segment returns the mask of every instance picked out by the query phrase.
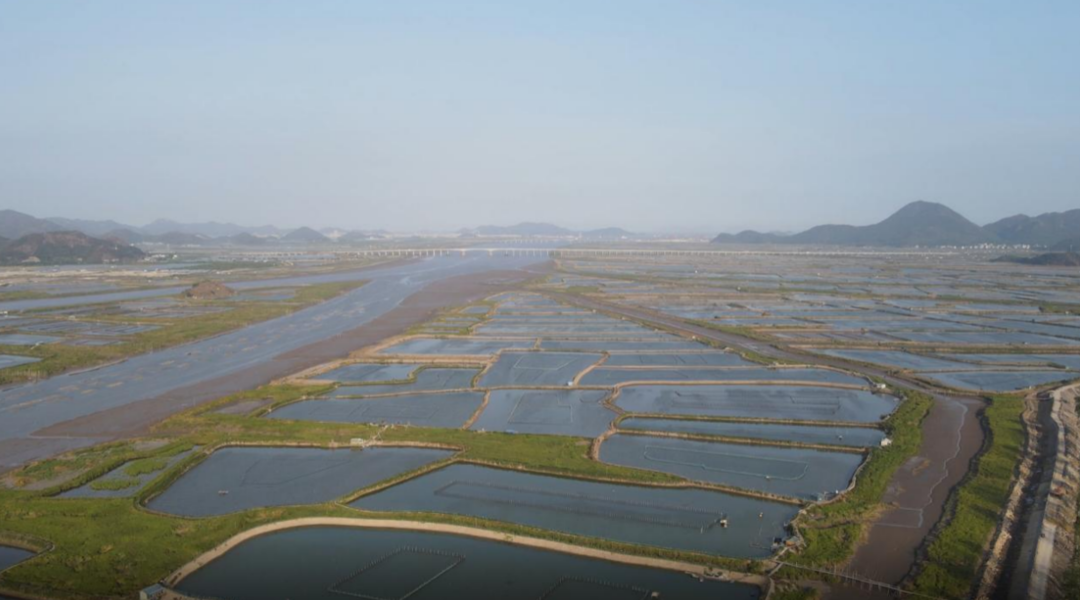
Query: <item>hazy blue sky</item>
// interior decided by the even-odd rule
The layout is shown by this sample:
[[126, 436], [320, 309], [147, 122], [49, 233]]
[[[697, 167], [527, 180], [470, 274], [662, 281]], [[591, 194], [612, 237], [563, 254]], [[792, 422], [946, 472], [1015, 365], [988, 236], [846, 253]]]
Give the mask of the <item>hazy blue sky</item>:
[[288, 225], [451, 229], [475, 224], [541, 220], [577, 227], [616, 225], [639, 230], [734, 231], [749, 227], [790, 231], [823, 222], [869, 223], [918, 198], [946, 203], [981, 224], [1008, 215], [1080, 208], [1080, 1], [949, 1], [554, 1], [110, 1], [0, 0], [0, 206], [43, 216], [110, 218], [141, 224], [158, 217]]

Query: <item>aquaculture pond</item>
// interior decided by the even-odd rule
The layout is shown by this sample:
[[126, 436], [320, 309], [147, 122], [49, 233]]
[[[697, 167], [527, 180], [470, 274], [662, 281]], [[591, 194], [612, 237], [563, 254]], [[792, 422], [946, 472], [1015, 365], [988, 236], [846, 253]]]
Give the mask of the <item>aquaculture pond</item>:
[[393, 394], [397, 393], [470, 388], [473, 378], [479, 373], [480, 369], [458, 368], [426, 368], [416, 373], [415, 380], [407, 383], [391, 384], [382, 384], [355, 386], [342, 386], [331, 392], [330, 397], [352, 397], [383, 394]]
[[383, 349], [377, 353], [387, 355], [395, 354], [414, 355], [492, 355], [506, 348], [531, 348], [535, 343], [531, 340], [516, 340], [512, 341], [488, 340], [465, 338], [412, 338]]
[[617, 414], [603, 405], [608, 392], [593, 390], [495, 390], [490, 393], [488, 404], [470, 429], [479, 430], [594, 437], [606, 431]]
[[978, 371], [923, 374], [923, 376], [950, 387], [975, 390], [1005, 392], [1019, 390], [1038, 385], [1078, 378], [1080, 373], [1061, 370], [1053, 371]]
[[417, 369], [419, 365], [405, 364], [356, 363], [342, 366], [326, 373], [320, 374], [317, 379], [345, 382], [376, 382], [408, 379], [413, 372]]
[[981, 332], [909, 332], [897, 331], [889, 333], [897, 337], [910, 341], [932, 344], [962, 344], [985, 345], [1076, 346], [1080, 345], [1080, 341], [1030, 333], [993, 331]]
[[825, 451], [801, 448], [725, 443], [640, 435], [616, 434], [604, 441], [600, 449], [599, 460], [608, 463], [669, 473], [693, 480], [812, 500], [828, 497], [846, 488], [863, 458], [861, 454]]
[[483, 392], [460, 392], [436, 393], [357, 399], [322, 399], [302, 401], [279, 408], [267, 415], [268, 418], [328, 422], [359, 423], [380, 423], [448, 428], [461, 427], [482, 404]]
[[856, 447], [877, 447], [886, 436], [883, 430], [866, 427], [836, 427], [759, 423], [673, 419], [642, 418], [630, 417], [619, 422], [619, 428], [623, 429], [743, 438]]
[[708, 366], [730, 366], [734, 367], [743, 366], [751, 367], [756, 365], [747, 361], [737, 354], [725, 352], [701, 352], [697, 353], [679, 353], [675, 354], [653, 353], [615, 354], [610, 355], [604, 364], [610, 367], [637, 366], [660, 366], [683, 367]]
[[1056, 364], [1075, 370], [1080, 370], [1080, 354], [952, 354], [949, 358], [970, 363], [1034, 365], [1040, 366]]
[[580, 381], [580, 385], [597, 385], [606, 386], [633, 381], [792, 381], [836, 384], [854, 386], [867, 386], [866, 379], [826, 369], [796, 368], [713, 368], [703, 367], [642, 369], [638, 368], [613, 368], [599, 367], [586, 374]]
[[496, 362], [481, 378], [480, 385], [484, 387], [507, 386], [564, 386], [587, 368], [595, 364], [602, 358], [601, 354], [545, 352], [506, 352], [501, 354]]
[[865, 391], [822, 387], [771, 385], [643, 385], [624, 387], [614, 403], [628, 412], [699, 416], [866, 422], [876, 422], [894, 411], [898, 403], [895, 397]]
[[938, 370], [964, 368], [964, 364], [949, 360], [899, 351], [884, 350], [831, 349], [818, 351], [830, 356], [901, 369], [928, 370]]
[[540, 344], [540, 349], [553, 350], [613, 351], [666, 351], [689, 350], [701, 350], [704, 346], [699, 343], [691, 341], [680, 341], [668, 335], [668, 340], [662, 341], [628, 341], [614, 340], [606, 341], [584, 340], [543, 340]]
[[680, 572], [617, 563], [495, 541], [441, 533], [337, 527], [313, 527], [279, 531], [248, 540], [180, 581], [176, 589], [191, 596], [235, 600], [338, 600], [342, 598], [440, 600], [463, 597], [472, 600], [610, 600], [660, 598], [699, 600], [722, 598], [726, 600], [756, 600], [761, 594], [757, 587], [713, 580], [700, 581]]
[[0, 345], [20, 345], [31, 346], [39, 344], [47, 344], [60, 341], [64, 338], [54, 336], [36, 335], [11, 333], [9, 334], [0, 334]]
[[0, 545], [0, 572], [12, 567], [21, 562], [33, 557], [36, 553], [23, 549], [10, 546]]
[[438, 449], [377, 447], [360, 450], [330, 450], [310, 448], [240, 447], [221, 449], [183, 475], [147, 504], [151, 509], [177, 515], [199, 517], [225, 514], [258, 507], [323, 503], [450, 456], [452, 452]]
[[[371, 511], [418, 511], [472, 516], [616, 541], [744, 558], [759, 558], [771, 555], [773, 539], [785, 536], [785, 526], [798, 511], [795, 506], [700, 489], [655, 488], [562, 478], [463, 464], [454, 464], [356, 500], [350, 506]], [[728, 527], [721, 526], [726, 517]]]

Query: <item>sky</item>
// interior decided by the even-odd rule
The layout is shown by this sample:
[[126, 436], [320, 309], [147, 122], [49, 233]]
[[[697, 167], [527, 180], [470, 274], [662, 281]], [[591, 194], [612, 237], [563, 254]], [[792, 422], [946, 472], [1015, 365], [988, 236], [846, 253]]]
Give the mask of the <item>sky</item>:
[[824, 223], [871, 224], [915, 199], [945, 203], [981, 225], [1009, 215], [1080, 209], [1080, 1], [940, 1], [885, 2], [745, 0], [387, 1], [341, 0], [33, 1], [0, 0], [0, 206], [44, 217], [111, 219], [138, 225], [160, 218], [354, 229], [439, 230], [531, 220], [578, 228], [619, 226], [638, 231], [793, 231]]

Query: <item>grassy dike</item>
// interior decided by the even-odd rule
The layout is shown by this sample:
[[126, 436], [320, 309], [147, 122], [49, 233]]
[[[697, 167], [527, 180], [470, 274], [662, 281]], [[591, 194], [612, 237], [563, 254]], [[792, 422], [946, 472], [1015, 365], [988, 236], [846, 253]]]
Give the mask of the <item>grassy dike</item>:
[[994, 396], [984, 414], [988, 434], [985, 448], [969, 476], [961, 485], [954, 497], [953, 505], [948, 507], [951, 517], [928, 547], [926, 559], [914, 582], [914, 589], [919, 592], [943, 598], [965, 598], [969, 596], [989, 541], [997, 525], [1002, 507], [1006, 502], [1014, 472], [1020, 460], [1025, 440], [1025, 433], [1021, 418], [1024, 407], [1023, 399], [1015, 396]]
[[[890, 446], [872, 449], [869, 458], [857, 474], [857, 482], [853, 490], [836, 501], [808, 508], [795, 522], [807, 546], [797, 553], [786, 558], [788, 562], [805, 566], [818, 567], [840, 564], [852, 555], [865, 527], [878, 511], [881, 499], [895, 471], [907, 460], [918, 452], [922, 442], [921, 424], [934, 401], [931, 397], [920, 392], [905, 390], [903, 402], [885, 425], [892, 442]], [[798, 578], [807, 576], [803, 571], [782, 570], [780, 575]]]
[[260, 322], [280, 317], [330, 299], [361, 286], [364, 282], [355, 281], [320, 284], [300, 287], [294, 297], [287, 301], [190, 301], [199, 306], [222, 306], [230, 310], [179, 319], [128, 319], [109, 317], [100, 320], [118, 323], [138, 322], [160, 324], [159, 329], [133, 335], [124, 342], [109, 346], [69, 346], [61, 344], [50, 344], [33, 347], [0, 345], [0, 353], [39, 357], [39, 362], [7, 368], [0, 371], [0, 385], [47, 378], [72, 370], [92, 367], [173, 346], [192, 342], [224, 333]]

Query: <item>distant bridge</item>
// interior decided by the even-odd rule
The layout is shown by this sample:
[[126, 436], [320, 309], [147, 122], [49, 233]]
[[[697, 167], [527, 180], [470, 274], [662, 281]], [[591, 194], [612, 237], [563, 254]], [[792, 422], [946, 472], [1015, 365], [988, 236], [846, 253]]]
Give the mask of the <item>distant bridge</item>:
[[650, 248], [575, 248], [553, 247], [463, 247], [423, 248], [388, 248], [359, 249], [335, 252], [338, 256], [359, 257], [404, 257], [465, 256], [472, 254], [513, 257], [534, 256], [557, 258], [628, 257], [718, 257], [741, 256], [796, 256], [845, 257], [915, 256], [960, 254], [954, 250], [909, 250], [903, 251], [881, 250], [809, 250], [797, 251], [682, 249]]

